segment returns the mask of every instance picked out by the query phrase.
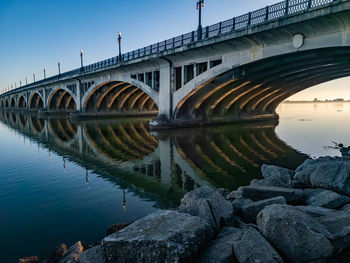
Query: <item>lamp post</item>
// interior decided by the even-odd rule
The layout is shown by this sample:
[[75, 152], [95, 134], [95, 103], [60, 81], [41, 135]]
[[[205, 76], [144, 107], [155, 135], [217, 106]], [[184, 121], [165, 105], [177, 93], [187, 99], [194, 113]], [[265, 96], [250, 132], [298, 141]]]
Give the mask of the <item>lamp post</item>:
[[83, 68], [83, 50], [80, 50], [80, 54], [81, 64], [81, 68]]
[[19, 84], [20, 82], [20, 88], [22, 85], [22, 83], [20, 79]]
[[202, 39], [202, 9], [204, 6], [204, 0], [199, 0], [197, 3], [196, 8], [198, 9], [199, 13], [199, 23], [197, 32], [197, 36], [198, 40]]
[[122, 61], [122, 57], [121, 46], [122, 39], [121, 34], [121, 32], [118, 32], [118, 37], [119, 51], [119, 61]]
[[46, 68], [44, 66], [43, 71], [44, 75], [44, 79], [46, 79]]
[[28, 85], [27, 77], [25, 77], [26, 85]]
[[35, 83], [35, 73], [33, 73], [33, 80]]
[[59, 59], [58, 61], [58, 70], [59, 76], [61, 73], [61, 64]]

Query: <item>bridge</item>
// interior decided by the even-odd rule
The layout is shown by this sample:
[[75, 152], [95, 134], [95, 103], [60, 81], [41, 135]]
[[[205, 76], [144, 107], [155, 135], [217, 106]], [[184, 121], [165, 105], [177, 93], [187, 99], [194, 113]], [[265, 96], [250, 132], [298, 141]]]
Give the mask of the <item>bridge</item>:
[[281, 102], [296, 93], [318, 84], [350, 75], [350, 0], [288, 0], [203, 28], [200, 35], [195, 31], [102, 61], [32, 83], [6, 92], [0, 95], [0, 107], [4, 109], [32, 111], [37, 111], [42, 114], [69, 114], [73, 117], [86, 117], [111, 115], [122, 116], [138, 116], [151, 115], [158, 116], [151, 121], [151, 127], [161, 128], [241, 121], [253, 121], [279, 118], [275, 110]]

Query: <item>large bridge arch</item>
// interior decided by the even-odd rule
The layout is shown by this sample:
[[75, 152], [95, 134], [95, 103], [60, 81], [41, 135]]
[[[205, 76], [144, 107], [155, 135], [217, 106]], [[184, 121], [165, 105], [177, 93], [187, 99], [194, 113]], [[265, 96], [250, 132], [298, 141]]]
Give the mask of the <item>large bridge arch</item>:
[[335, 79], [350, 76], [350, 47], [343, 47], [335, 47], [295, 52], [287, 55], [275, 56], [238, 67], [227, 71], [209, 80], [204, 82], [193, 88], [191, 92], [175, 105], [174, 116], [175, 120], [194, 121], [206, 121], [210, 122], [215, 119], [226, 121], [234, 119], [265, 117], [276, 117], [275, 108], [284, 100], [298, 92], [324, 82]]
[[33, 92], [30, 96], [28, 103], [29, 109], [34, 110], [39, 110], [44, 108], [44, 101], [40, 93], [38, 92]]
[[15, 96], [12, 96], [10, 99], [10, 108], [14, 109], [16, 106], [16, 100]]
[[147, 85], [134, 79], [128, 78], [124, 78], [124, 80], [110, 80], [96, 85], [87, 90], [82, 99], [82, 110], [86, 113], [119, 113], [135, 115], [144, 114], [156, 114], [158, 111], [158, 92], [154, 91]]
[[60, 111], [71, 112], [76, 111], [78, 106], [77, 101], [74, 94], [71, 93], [71, 91], [65, 88], [57, 88], [50, 93], [48, 97], [47, 105], [49, 110], [54, 111], [58, 110]]
[[27, 103], [26, 96], [22, 94], [20, 94], [17, 99], [17, 108], [21, 109], [25, 109], [27, 107]]

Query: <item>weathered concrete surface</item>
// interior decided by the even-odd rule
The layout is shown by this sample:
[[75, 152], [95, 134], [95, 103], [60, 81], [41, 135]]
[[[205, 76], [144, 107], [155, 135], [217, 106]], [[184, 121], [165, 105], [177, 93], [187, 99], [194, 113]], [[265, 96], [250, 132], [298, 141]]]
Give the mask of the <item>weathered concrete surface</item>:
[[326, 262], [332, 256], [334, 249], [328, 238], [332, 238], [332, 236], [324, 225], [321, 224], [306, 214], [305, 214], [291, 206], [275, 204], [266, 207], [259, 213], [257, 219], [258, 227], [266, 238], [288, 261], [297, 263], [302, 262]]
[[350, 197], [328, 190], [322, 189], [305, 189], [304, 192], [306, 199], [306, 205], [325, 207], [325, 208], [336, 209], [341, 207], [346, 204], [350, 202]]
[[194, 216], [198, 216], [208, 221], [213, 228], [218, 229], [219, 227], [224, 225], [232, 219], [233, 215], [233, 209], [231, 203], [228, 201], [220, 194], [211, 188], [207, 186], [202, 186], [188, 193], [182, 198], [180, 208], [179, 206], [179, 211], [188, 213]]
[[350, 160], [342, 158], [336, 157], [322, 157], [315, 160], [310, 159], [305, 161], [302, 165], [297, 168], [294, 179], [301, 182], [311, 186], [315, 188], [323, 188], [348, 195], [350, 195]]
[[159, 211], [135, 222], [131, 225], [116, 233], [104, 238], [101, 245], [103, 250], [103, 254], [105, 263], [122, 263], [127, 262], [144, 263], [148, 262], [152, 263], [163, 262], [189, 262], [194, 259], [200, 249], [210, 241], [214, 234], [208, 222], [200, 217], [192, 216], [186, 213], [182, 213], [174, 211]]

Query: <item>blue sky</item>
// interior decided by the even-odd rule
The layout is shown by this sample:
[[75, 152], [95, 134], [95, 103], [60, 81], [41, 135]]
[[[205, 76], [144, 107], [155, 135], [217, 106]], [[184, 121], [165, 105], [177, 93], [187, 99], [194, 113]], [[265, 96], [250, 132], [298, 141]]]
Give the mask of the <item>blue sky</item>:
[[[62, 72], [79, 67], [79, 50], [84, 49], [84, 63], [88, 64], [117, 55], [117, 48], [116, 35], [119, 30], [123, 33], [123, 52], [128, 51], [154, 43], [192, 30], [197, 27], [197, 12], [195, 8], [196, 0], [178, 0], [174, 1], [154, 0], [123, 1], [118, 0], [8, 0], [0, 0], [0, 90], [20, 80], [24, 82], [26, 75], [30, 81], [34, 71], [40, 80], [43, 76], [43, 67], [46, 67], [47, 76], [57, 74], [57, 59], [61, 60]], [[251, 0], [247, 1], [225, 0], [207, 0], [203, 13], [203, 24], [208, 25], [278, 2], [274, 0]], [[339, 93], [334, 89], [332, 94]]]

